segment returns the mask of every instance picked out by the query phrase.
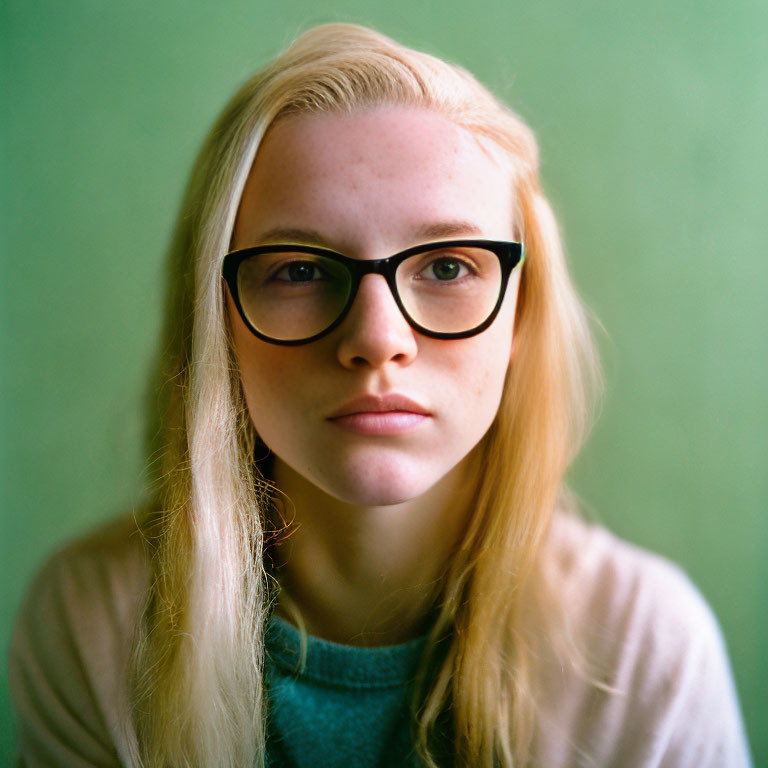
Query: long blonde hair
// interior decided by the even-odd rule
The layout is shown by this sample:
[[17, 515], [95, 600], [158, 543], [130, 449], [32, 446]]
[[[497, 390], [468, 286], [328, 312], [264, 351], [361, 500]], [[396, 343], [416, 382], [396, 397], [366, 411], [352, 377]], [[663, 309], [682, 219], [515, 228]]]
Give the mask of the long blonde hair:
[[524, 766], [529, 758], [535, 718], [534, 629], [530, 609], [536, 579], [565, 469], [584, 436], [598, 369], [587, 320], [569, 279], [554, 217], [538, 185], [538, 147], [530, 128], [463, 69], [402, 46], [374, 31], [351, 24], [327, 24], [308, 31], [236, 94], [215, 124], [197, 160], [183, 202], [169, 260], [170, 297], [159, 371], [163, 385], [156, 428], [158, 500], [140, 521], [151, 557], [151, 587], [132, 661], [130, 684], [139, 763], [145, 766], [263, 766], [265, 757], [264, 630], [272, 591], [262, 562], [268, 506], [273, 490], [254, 465], [254, 437], [229, 341], [220, 269], [230, 241], [241, 194], [262, 137], [273, 121], [288, 114], [354, 110], [386, 102], [435, 110], [494, 143], [502, 150], [515, 193], [514, 221], [527, 250], [516, 319], [516, 348], [496, 421], [480, 445], [486, 470], [477, 478], [476, 507], [470, 526], [446, 574], [414, 707], [414, 743], [424, 763], [434, 768], [439, 758], [434, 748], [439, 719], [449, 713], [453, 751], [459, 764]]

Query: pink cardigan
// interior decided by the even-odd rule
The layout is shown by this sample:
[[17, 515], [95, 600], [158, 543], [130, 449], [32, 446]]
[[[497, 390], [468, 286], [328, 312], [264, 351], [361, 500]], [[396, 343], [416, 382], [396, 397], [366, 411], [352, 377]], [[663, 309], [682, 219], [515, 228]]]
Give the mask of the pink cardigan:
[[[622, 541], [602, 528], [560, 514], [553, 528], [553, 538], [567, 582], [573, 625], [616, 693], [599, 691], [575, 673], [556, 664], [548, 665], [540, 698], [534, 754], [541, 768], [749, 768], [751, 761], [722, 634], [709, 607], [683, 572], [667, 561]], [[30, 587], [18, 619], [9, 661], [9, 677], [17, 721], [22, 767], [137, 766], [135, 739], [130, 724], [124, 676], [136, 620], [147, 581], [147, 568], [133, 520], [117, 521], [55, 554]]]

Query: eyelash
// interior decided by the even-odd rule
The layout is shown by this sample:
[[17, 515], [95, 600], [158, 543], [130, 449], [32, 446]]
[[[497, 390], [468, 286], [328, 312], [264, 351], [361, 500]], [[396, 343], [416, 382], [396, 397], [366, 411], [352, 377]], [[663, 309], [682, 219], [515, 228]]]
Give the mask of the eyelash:
[[299, 265], [307, 266], [319, 272], [323, 275], [325, 274], [321, 267], [317, 264], [311, 261], [305, 260], [295, 260], [281, 264], [274, 268], [269, 278], [272, 281], [278, 281], [288, 283], [315, 282], [319, 280], [293, 280], [280, 278], [280, 274], [294, 266]]
[[[414, 268], [412, 279], [423, 280], [431, 280], [444, 283], [458, 282], [470, 275], [478, 275], [477, 266], [463, 254], [455, 254], [448, 252], [435, 252], [422, 254], [421, 264]], [[316, 283], [328, 279], [328, 273], [316, 262], [306, 258], [296, 258], [283, 261], [272, 267], [267, 278], [267, 282], [277, 282], [289, 285]], [[424, 278], [423, 273], [430, 269], [434, 269], [441, 262], [453, 262], [459, 265], [459, 274], [454, 278], [441, 280], [438, 276]], [[312, 280], [291, 280], [288, 275], [281, 277], [283, 273], [295, 266], [304, 266], [313, 270]]]
[[[476, 270], [467, 261], [455, 256], [440, 256], [429, 261], [417, 274], [419, 277], [424, 272], [443, 262], [454, 262], [458, 264], [460, 269], [464, 269], [467, 272], [464, 274], [460, 274], [456, 279], [460, 279], [466, 276], [467, 273], [476, 274]], [[441, 278], [435, 277], [436, 281]]]

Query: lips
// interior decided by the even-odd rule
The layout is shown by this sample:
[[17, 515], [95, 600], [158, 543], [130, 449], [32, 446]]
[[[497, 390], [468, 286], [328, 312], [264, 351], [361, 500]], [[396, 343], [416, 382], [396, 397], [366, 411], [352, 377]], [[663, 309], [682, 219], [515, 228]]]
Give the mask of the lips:
[[379, 396], [367, 395], [351, 400], [335, 411], [328, 417], [328, 421], [345, 431], [361, 435], [375, 436], [396, 435], [418, 428], [431, 418], [431, 413], [417, 402], [397, 393]]
[[380, 396], [372, 395], [365, 395], [354, 399], [345, 404], [331, 414], [327, 419], [331, 420], [355, 414], [364, 413], [404, 412], [429, 416], [430, 412], [418, 403], [403, 395], [395, 393]]

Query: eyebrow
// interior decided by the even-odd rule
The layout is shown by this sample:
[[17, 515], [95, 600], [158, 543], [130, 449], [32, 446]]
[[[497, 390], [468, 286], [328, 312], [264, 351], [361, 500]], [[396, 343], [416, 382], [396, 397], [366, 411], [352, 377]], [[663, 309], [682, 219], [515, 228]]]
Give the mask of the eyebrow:
[[418, 237], [433, 238], [443, 238], [472, 235], [482, 235], [482, 230], [478, 225], [470, 221], [464, 220], [450, 220], [452, 221], [437, 222], [419, 229], [416, 233]]
[[[482, 229], [476, 224], [467, 220], [449, 220], [432, 223], [418, 228], [413, 233], [414, 239], [442, 239], [460, 236], [477, 236], [482, 235]], [[283, 242], [290, 243], [315, 244], [326, 247], [332, 247], [327, 239], [316, 230], [290, 227], [275, 227], [262, 233], [258, 239], [260, 243], [272, 243]]]
[[275, 243], [279, 242], [315, 244], [327, 246], [328, 244], [324, 237], [315, 230], [298, 228], [284, 227], [275, 227], [264, 232], [257, 239], [259, 243]]

